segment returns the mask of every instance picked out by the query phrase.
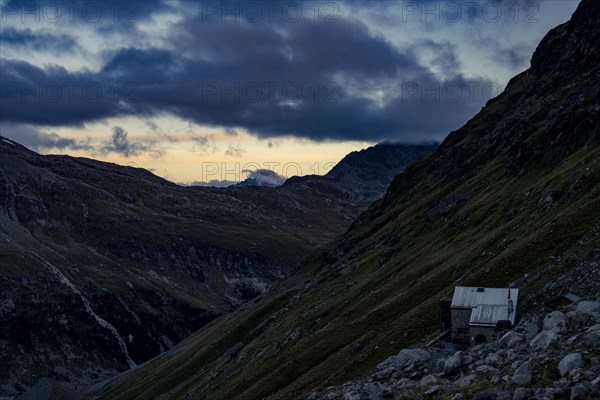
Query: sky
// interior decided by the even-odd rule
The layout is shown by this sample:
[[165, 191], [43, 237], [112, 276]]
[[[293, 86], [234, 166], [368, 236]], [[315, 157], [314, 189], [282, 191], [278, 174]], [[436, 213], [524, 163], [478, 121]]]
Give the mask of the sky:
[[242, 181], [251, 170], [270, 169], [283, 176], [323, 174], [348, 153], [384, 141], [414, 143], [440, 141], [475, 115], [488, 100], [500, 94], [511, 77], [527, 69], [537, 44], [550, 29], [568, 20], [578, 5], [578, 0], [420, 1], [262, 1], [124, 0], [119, 2], [95, 0], [0, 0], [0, 134], [43, 154], [68, 154], [146, 168], [172, 181], [187, 184], [214, 181]]

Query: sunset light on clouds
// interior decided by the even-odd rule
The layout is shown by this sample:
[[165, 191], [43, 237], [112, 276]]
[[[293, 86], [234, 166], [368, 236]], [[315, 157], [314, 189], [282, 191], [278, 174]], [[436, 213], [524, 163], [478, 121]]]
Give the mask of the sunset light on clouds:
[[271, 167], [283, 176], [321, 174], [348, 153], [384, 141], [413, 143], [438, 142], [503, 90], [510, 77], [528, 67], [530, 55], [542, 35], [572, 12], [577, 4], [571, 1], [483, 4], [477, 7], [467, 2], [374, 2], [301, 2], [263, 3], [157, 0], [114, 3], [86, 1], [73, 3], [2, 0], [2, 34], [0, 55], [2, 71], [2, 113], [0, 123], [1, 133], [43, 153], [68, 154], [140, 166], [168, 179], [184, 184], [206, 181], [206, 164], [219, 164], [218, 173], [210, 179], [225, 180], [226, 171]]

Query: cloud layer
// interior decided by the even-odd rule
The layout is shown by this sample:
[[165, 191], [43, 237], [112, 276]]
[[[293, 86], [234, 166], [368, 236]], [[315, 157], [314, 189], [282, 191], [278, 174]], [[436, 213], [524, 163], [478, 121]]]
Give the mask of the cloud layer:
[[[224, 13], [220, 2], [190, 3], [182, 17], [168, 23], [167, 35], [150, 38], [143, 28], [145, 22], [160, 23], [162, 15], [173, 11], [178, 3], [157, 1], [129, 3], [137, 23], [125, 24], [103, 19], [94, 29], [107, 37], [126, 30], [129, 40], [121, 41], [116, 49], [104, 52], [96, 69], [71, 70], [57, 65], [45, 65], [18, 59], [2, 59], [0, 84], [3, 122], [50, 126], [82, 126], [88, 122], [119, 117], [148, 118], [167, 114], [201, 125], [221, 127], [226, 130], [244, 129], [259, 137], [293, 136], [315, 140], [395, 140], [418, 141], [440, 138], [463, 123], [501, 90], [501, 86], [483, 74], [467, 77], [463, 72], [456, 46], [446, 40], [423, 39], [399, 46], [376, 32], [367, 23], [340, 13], [330, 22], [324, 12], [316, 18], [308, 13], [308, 2], [294, 6], [305, 11], [301, 17], [289, 6], [287, 14], [264, 15], [253, 23], [253, 13], [242, 3], [233, 1]], [[65, 53], [82, 46], [74, 36], [47, 31], [8, 27], [2, 45], [34, 49], [51, 48]], [[516, 68], [528, 59], [527, 49], [520, 46], [504, 46], [498, 41], [481, 38], [482, 46], [495, 47], [495, 61]], [[150, 150], [129, 145], [127, 134], [116, 129], [100, 151], [127, 154]], [[239, 150], [232, 145], [225, 153], [231, 156], [239, 156]], [[359, 2], [351, 6], [363, 9], [371, 5]], [[167, 135], [148, 125], [151, 131], [168, 139]], [[19, 7], [22, 2], [10, 0], [9, 7]], [[283, 10], [292, 3], [282, 3]], [[75, 20], [73, 26], [85, 23]], [[379, 10], [390, 6], [384, 3]]]

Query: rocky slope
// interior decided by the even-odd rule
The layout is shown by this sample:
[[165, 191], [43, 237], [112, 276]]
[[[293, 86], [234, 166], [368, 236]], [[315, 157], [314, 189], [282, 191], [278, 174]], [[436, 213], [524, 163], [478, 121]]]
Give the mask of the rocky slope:
[[[312, 249], [329, 241], [350, 224], [362, 206], [332, 193], [294, 185], [278, 188], [215, 188], [181, 187], [158, 177], [145, 170], [67, 156], [43, 156], [28, 150], [13, 141], [0, 137], [0, 330], [0, 395], [18, 395], [43, 377], [84, 385], [104, 379], [161, 353], [216, 317], [254, 297], [295, 269]], [[422, 154], [417, 148], [413, 157]]]
[[[583, 0], [571, 21], [550, 31], [533, 55], [531, 68], [511, 80], [504, 93], [495, 99], [461, 129], [452, 133], [433, 154], [419, 159], [395, 179], [384, 198], [364, 212], [346, 233], [322, 250], [314, 253], [303, 270], [285, 285], [211, 323], [184, 341], [170, 356], [157, 358], [100, 393], [101, 399], [262, 399], [291, 399], [333, 385], [370, 375], [381, 361], [436, 331], [438, 299], [452, 292], [454, 285], [505, 287], [510, 281], [519, 282], [525, 306], [539, 304], [536, 293], [548, 285], [572, 282], [575, 292], [594, 288], [582, 279], [597, 269], [600, 252], [600, 98], [600, 1]], [[584, 293], [580, 296], [598, 298], [600, 293]], [[586, 272], [578, 277], [573, 271]]]
[[369, 379], [347, 383], [308, 395], [308, 400], [415, 399], [448, 399], [503, 400], [552, 399], [565, 398], [573, 400], [600, 399], [600, 301], [583, 301], [562, 311], [553, 311], [543, 318], [536, 317], [524, 318], [512, 329], [495, 341], [459, 351], [433, 348], [416, 348], [404, 349], [379, 364]]

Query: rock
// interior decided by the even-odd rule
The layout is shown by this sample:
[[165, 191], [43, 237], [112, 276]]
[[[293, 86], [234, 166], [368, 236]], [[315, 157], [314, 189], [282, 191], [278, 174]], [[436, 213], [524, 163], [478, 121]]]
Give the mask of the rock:
[[450, 374], [463, 365], [465, 356], [463, 351], [458, 351], [452, 355], [444, 364], [444, 371], [446, 374]]
[[430, 388], [426, 391], [425, 390], [424, 394], [430, 396], [436, 394], [439, 390], [439, 385], [437, 385]]
[[381, 381], [389, 379], [393, 375], [398, 372], [397, 371], [394, 367], [390, 367], [383, 370], [381, 370], [372, 375], [373, 379], [377, 381]]
[[344, 400], [360, 400], [362, 399], [362, 395], [360, 393], [356, 392], [348, 392], [344, 393]]
[[527, 340], [531, 340], [533, 338], [540, 332], [540, 328], [536, 322], [532, 322], [525, 325], [524, 330], [525, 336]]
[[573, 311], [566, 314], [568, 321], [568, 325], [570, 330], [576, 332], [580, 332], [584, 330], [595, 323], [595, 316], [600, 314], [591, 314]]
[[433, 375], [432, 376], [431, 374], [426, 376], [421, 379], [420, 384], [423, 387], [427, 387], [435, 385], [438, 383], [438, 379]]
[[406, 378], [403, 378], [396, 382], [394, 386], [396, 390], [404, 390], [418, 386], [416, 382], [410, 379]]
[[486, 390], [487, 391], [482, 391], [475, 394], [472, 398], [472, 400], [494, 400], [498, 397], [496, 395], [493, 391], [489, 390], [490, 391]]
[[581, 373], [579, 369], [574, 369], [569, 373], [569, 377], [573, 382], [577, 383], [581, 381], [581, 377], [582, 377]]
[[546, 350], [550, 345], [558, 340], [558, 336], [556, 332], [548, 330], [544, 330], [538, 334], [535, 338], [531, 340], [530, 345], [533, 349], [538, 350]]
[[581, 339], [581, 343], [585, 346], [592, 347], [600, 346], [600, 323], [589, 328], [586, 332]]
[[509, 351], [509, 353], [507, 355], [506, 359], [511, 362], [518, 361], [522, 361], [520, 362], [527, 360], [528, 357], [515, 351]]
[[498, 366], [499, 363], [500, 365], [500, 356], [497, 355], [499, 354], [493, 353], [489, 353], [485, 359], [485, 363], [494, 367]]
[[517, 385], [526, 385], [530, 383], [533, 377], [533, 367], [531, 361], [526, 361], [518, 368], [516, 370], [512, 378], [512, 382]]
[[499, 339], [498, 344], [503, 347], [511, 348], [514, 347], [524, 341], [525, 341], [525, 336], [516, 332], [512, 331], [510, 331], [504, 335]]
[[538, 398], [543, 399], [554, 399], [559, 397], [557, 396], [561, 396], [564, 395], [564, 390], [557, 388], [552, 387], [549, 387], [541, 389], [536, 393], [538, 396]]
[[582, 385], [574, 386], [571, 390], [571, 394], [570, 399], [573, 400], [585, 400], [589, 399], [588, 395], [589, 391], [588, 388]]
[[559, 311], [554, 311], [546, 316], [543, 322], [543, 326], [544, 330], [552, 331], [557, 332], [562, 332], [566, 331], [567, 327], [567, 320], [566, 315]]
[[474, 357], [470, 355], [466, 355], [463, 360], [463, 365], [468, 365], [474, 362]]
[[600, 302], [596, 301], [582, 301], [577, 304], [576, 312], [590, 314], [596, 314], [600, 313]]
[[513, 398], [513, 400], [526, 400], [533, 396], [533, 391], [529, 389], [525, 388], [517, 388], [514, 393]]
[[579, 336], [575, 335], [571, 337], [566, 341], [566, 345], [568, 346], [570, 346], [579, 338], [577, 337]]
[[458, 387], [463, 387], [471, 385], [477, 378], [478, 377], [474, 374], [470, 374], [463, 376], [454, 381], [454, 385]]
[[566, 376], [568, 373], [577, 368], [581, 368], [583, 365], [583, 358], [581, 353], [573, 353], [564, 357], [558, 364], [558, 368], [562, 377]]
[[378, 365], [377, 368], [379, 370], [385, 370], [391, 367], [400, 370], [404, 369], [412, 365], [417, 366], [421, 365], [431, 359], [431, 355], [427, 351], [420, 349], [403, 349], [396, 355], [390, 357], [383, 362]]
[[364, 388], [364, 389], [367, 394], [369, 398], [373, 398], [377, 399], [383, 397], [383, 391], [379, 384], [373, 383], [367, 383]]
[[498, 372], [499, 371], [495, 368], [491, 366], [487, 365], [484, 365], [477, 367], [474, 371], [475, 374], [480, 377], [482, 376], [491, 375]]
[[433, 368], [435, 372], [442, 372], [444, 367], [445, 361], [444, 359], [437, 359], [433, 364]]

